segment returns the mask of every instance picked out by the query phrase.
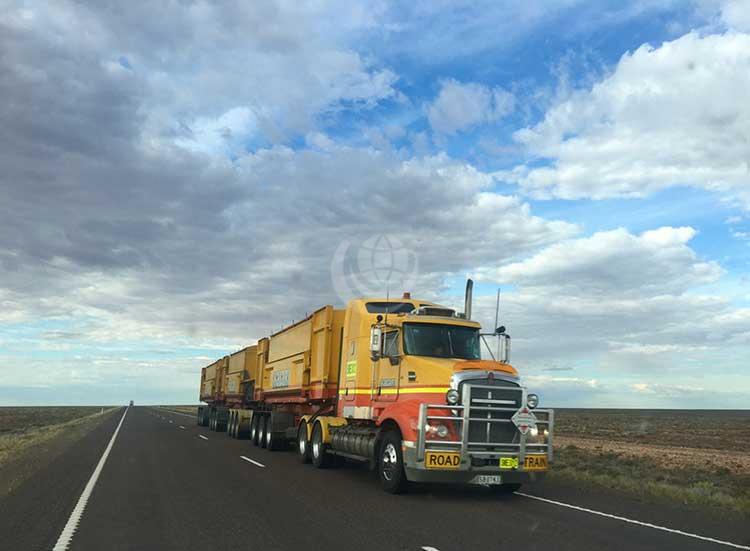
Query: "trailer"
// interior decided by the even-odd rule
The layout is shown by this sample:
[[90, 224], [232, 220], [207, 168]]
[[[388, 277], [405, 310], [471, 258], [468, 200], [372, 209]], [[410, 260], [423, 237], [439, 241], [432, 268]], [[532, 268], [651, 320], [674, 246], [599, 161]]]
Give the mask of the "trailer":
[[[343, 310], [327, 305], [296, 323], [201, 369], [201, 400], [208, 404], [199, 409], [198, 422], [237, 438], [248, 437], [253, 445], [275, 450], [294, 448], [301, 462], [320, 468], [332, 467], [345, 460], [364, 461], [377, 472], [383, 489], [394, 494], [404, 491], [410, 483], [429, 482], [480, 484], [508, 493], [542, 477], [552, 463], [553, 410], [539, 408], [539, 398], [523, 386], [517, 371], [509, 362], [510, 339], [503, 326], [482, 334], [480, 324], [471, 319], [471, 281], [468, 285], [464, 313], [404, 294], [400, 299], [364, 298], [351, 300]], [[497, 358], [486, 341], [497, 339]], [[483, 343], [491, 358], [482, 358]]]

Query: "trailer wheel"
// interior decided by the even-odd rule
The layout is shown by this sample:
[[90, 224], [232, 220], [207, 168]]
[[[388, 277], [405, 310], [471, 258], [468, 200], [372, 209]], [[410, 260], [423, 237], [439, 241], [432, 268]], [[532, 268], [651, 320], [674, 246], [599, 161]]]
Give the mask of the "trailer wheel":
[[237, 413], [233, 411], [230, 415], [229, 436], [236, 439], [237, 437]]
[[253, 414], [250, 423], [250, 434], [249, 438], [252, 445], [257, 445], [257, 415]]
[[259, 434], [258, 436], [259, 446], [266, 449], [266, 432], [270, 427], [268, 426], [269, 416], [264, 415], [259, 421]]
[[396, 494], [404, 492], [407, 488], [407, 482], [404, 470], [403, 454], [401, 449], [402, 441], [400, 434], [394, 430], [389, 430], [385, 435], [379, 448], [378, 467], [378, 473], [382, 489], [391, 494]]
[[265, 446], [268, 450], [273, 451], [280, 449], [280, 439], [274, 436], [273, 430], [272, 415], [270, 415], [266, 418], [265, 441]]
[[298, 428], [297, 445], [298, 457], [303, 464], [310, 463], [310, 447], [307, 435], [307, 421], [301, 421]]
[[315, 423], [313, 430], [311, 442], [311, 460], [313, 465], [317, 468], [327, 468], [330, 464], [330, 457], [325, 450], [325, 445], [323, 441], [322, 427], [321, 427], [320, 423]]

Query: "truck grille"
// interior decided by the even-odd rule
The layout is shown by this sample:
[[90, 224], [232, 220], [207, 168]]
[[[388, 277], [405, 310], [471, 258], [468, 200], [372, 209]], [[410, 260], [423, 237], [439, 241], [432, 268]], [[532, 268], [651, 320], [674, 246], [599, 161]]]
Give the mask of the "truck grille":
[[517, 443], [519, 439], [517, 429], [510, 419], [515, 412], [521, 407], [522, 399], [522, 389], [514, 383], [502, 380], [487, 380], [473, 381], [463, 383], [469, 385], [468, 393], [469, 403], [463, 405], [469, 408], [468, 443], [471, 449], [494, 448], [503, 443]]

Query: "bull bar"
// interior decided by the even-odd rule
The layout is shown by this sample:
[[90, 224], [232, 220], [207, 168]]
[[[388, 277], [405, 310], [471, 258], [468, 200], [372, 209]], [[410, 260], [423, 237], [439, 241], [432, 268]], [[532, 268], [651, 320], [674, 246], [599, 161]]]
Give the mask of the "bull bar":
[[[554, 411], [550, 409], [531, 409], [536, 418], [537, 434], [543, 434], [542, 441], [530, 441], [529, 435], [517, 430], [511, 418], [517, 410], [527, 404], [527, 389], [522, 386], [492, 386], [480, 384], [472, 384], [468, 381], [462, 385], [461, 397], [458, 405], [421, 403], [419, 412], [416, 449], [407, 463], [408, 470], [426, 471], [425, 454], [430, 451], [443, 452], [459, 452], [461, 460], [458, 468], [452, 471], [479, 473], [500, 472], [505, 474], [524, 475], [531, 472], [523, 470], [527, 454], [545, 454], [551, 465], [553, 457], [553, 441]], [[452, 435], [460, 435], [460, 440], [428, 438], [428, 427], [431, 422], [441, 422], [453, 425]], [[514, 428], [512, 441], [490, 441], [490, 423], [510, 423]], [[478, 389], [491, 392], [496, 391], [520, 393], [520, 399], [507, 400], [486, 398], [472, 398], [472, 392]], [[470, 423], [487, 423], [486, 441], [470, 441]], [[517, 468], [500, 470], [499, 459], [501, 457], [517, 458]], [[432, 410], [451, 410], [452, 415], [430, 414]], [[477, 412], [487, 412], [487, 417], [476, 417]], [[498, 462], [491, 464], [496, 457]]]

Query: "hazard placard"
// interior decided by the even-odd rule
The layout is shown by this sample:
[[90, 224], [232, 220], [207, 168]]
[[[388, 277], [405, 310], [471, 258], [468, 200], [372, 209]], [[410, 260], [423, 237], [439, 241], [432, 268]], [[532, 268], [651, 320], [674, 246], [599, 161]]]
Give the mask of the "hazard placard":
[[527, 434], [529, 430], [536, 427], [536, 423], [537, 419], [533, 413], [529, 408], [524, 406], [517, 411], [511, 418], [512, 422], [516, 425], [519, 431], [523, 434]]

